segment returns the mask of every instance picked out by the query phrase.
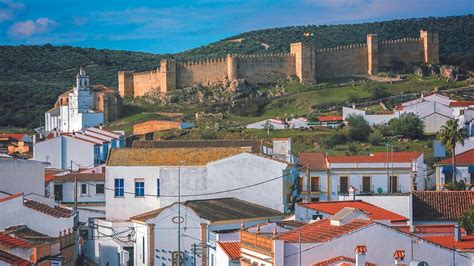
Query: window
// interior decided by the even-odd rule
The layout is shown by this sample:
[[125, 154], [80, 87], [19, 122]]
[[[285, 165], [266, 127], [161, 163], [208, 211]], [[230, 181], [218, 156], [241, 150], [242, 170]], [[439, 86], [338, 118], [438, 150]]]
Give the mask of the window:
[[398, 187], [398, 176], [390, 176], [389, 187], [389, 192], [391, 193], [395, 193], [399, 192]]
[[115, 190], [114, 188], [115, 193], [115, 197], [123, 197], [124, 195], [124, 179], [115, 179]]
[[341, 176], [340, 179], [339, 188], [339, 192], [340, 194], [344, 194], [348, 193], [349, 184], [348, 179], [348, 177], [346, 176]]
[[96, 184], [96, 194], [104, 194], [104, 189], [105, 191], [104, 187], [104, 184]]
[[160, 194], [160, 179], [157, 179], [157, 195], [159, 198]]
[[135, 197], [143, 197], [144, 195], [144, 180], [142, 179], [138, 179], [140, 180], [135, 180]]
[[470, 173], [470, 184], [473, 185], [474, 185], [474, 173]]
[[87, 193], [87, 184], [81, 184], [81, 195], [86, 195]]
[[63, 185], [61, 184], [55, 184], [54, 187], [54, 196], [56, 201], [62, 201], [63, 199]]
[[451, 173], [446, 173], [444, 174], [445, 180], [445, 182], [443, 183], [447, 184], [451, 184], [453, 181], [453, 174]]
[[369, 176], [363, 176], [362, 179], [362, 192], [365, 193], [370, 193], [371, 191], [371, 177]]
[[311, 178], [311, 192], [319, 192], [320, 190], [320, 180], [319, 176], [314, 176], [312, 177]]

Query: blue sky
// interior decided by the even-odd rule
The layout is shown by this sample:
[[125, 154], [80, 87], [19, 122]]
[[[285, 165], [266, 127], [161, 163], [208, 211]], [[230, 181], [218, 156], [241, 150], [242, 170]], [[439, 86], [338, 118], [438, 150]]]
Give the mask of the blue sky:
[[138, 0], [22, 0], [0, 0], [0, 44], [15, 45], [51, 44], [151, 52], [156, 53], [173, 53], [207, 44], [243, 32], [257, 29], [296, 25], [353, 23], [415, 17], [461, 15], [474, 13], [474, 0], [299, 0], [257, 0], [241, 1], [229, 0], [213, 1], [209, 0], [179, 1], [156, 0], [152, 1]]

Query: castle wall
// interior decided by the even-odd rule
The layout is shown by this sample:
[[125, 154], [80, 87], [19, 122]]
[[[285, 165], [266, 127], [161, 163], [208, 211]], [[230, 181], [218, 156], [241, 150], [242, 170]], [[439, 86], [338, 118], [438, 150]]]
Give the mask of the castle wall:
[[161, 85], [161, 75], [159, 70], [154, 70], [152, 71], [136, 73], [133, 73], [133, 97], [136, 97], [143, 96], [149, 91], [153, 89], [159, 89]]
[[394, 62], [402, 62], [407, 65], [420, 63], [424, 61], [422, 55], [423, 55], [422, 46], [419, 38], [405, 38], [403, 39], [393, 40], [387, 41], [383, 41], [378, 43], [379, 55], [378, 62], [380, 68], [388, 68], [393, 65]]
[[176, 87], [181, 88], [188, 86], [190, 86], [194, 83], [199, 83], [205, 85], [219, 81], [225, 80], [223, 79], [227, 77], [227, 64], [226, 59], [223, 58], [219, 59], [211, 59], [202, 61], [181, 63], [176, 63]]
[[354, 44], [356, 45], [342, 46], [333, 48], [317, 49], [315, 55], [316, 59], [315, 61], [316, 77], [330, 78], [331, 77], [339, 77], [354, 76], [367, 75], [368, 64], [367, 63], [367, 44]]
[[274, 83], [280, 80], [284, 80], [290, 76], [295, 75], [295, 56], [288, 53], [280, 53], [282, 54], [260, 55], [237, 56], [237, 74], [238, 78], [241, 78], [252, 84], [267, 83]]

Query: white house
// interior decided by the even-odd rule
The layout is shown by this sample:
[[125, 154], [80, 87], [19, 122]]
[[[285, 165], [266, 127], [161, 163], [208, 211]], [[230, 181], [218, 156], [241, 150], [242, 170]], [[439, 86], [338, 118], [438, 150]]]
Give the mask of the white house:
[[368, 265], [386, 265], [409, 264], [416, 261], [423, 261], [431, 265], [453, 265], [453, 260], [458, 265], [472, 265], [473, 253], [450, 249], [432, 241], [403, 232], [381, 223], [368, 219], [367, 214], [356, 209], [343, 209], [330, 217], [313, 222], [291, 231], [276, 234], [276, 236], [270, 236], [263, 234], [255, 234], [243, 231], [241, 237], [242, 265], [342, 265]]
[[39, 142], [34, 145], [34, 151], [33, 156], [35, 160], [50, 163], [49, 167], [61, 169], [68, 169], [77, 170], [83, 168], [91, 168], [105, 162], [109, 152], [113, 148], [121, 148], [125, 146], [124, 135], [95, 128], [88, 128], [82, 131], [70, 133], [56, 133], [50, 134], [50, 137], [43, 141]]
[[61, 206], [74, 207], [75, 205], [75, 194], [77, 191], [77, 201], [76, 205], [79, 213], [79, 222], [87, 222], [91, 218], [96, 218], [105, 217], [105, 173], [71, 173], [64, 175], [55, 177], [47, 182], [46, 189], [50, 194], [46, 196], [53, 197], [55, 202], [59, 203]]
[[54, 131], [61, 132], [70, 132], [79, 131], [85, 128], [97, 126], [104, 122], [104, 113], [95, 111], [95, 103], [94, 94], [90, 89], [89, 77], [86, 73], [84, 68], [82, 66], [76, 78], [76, 84], [70, 92], [67, 92], [68, 96], [68, 105], [60, 105], [47, 111], [45, 114], [45, 131], [48, 132]]
[[170, 206], [135, 216], [131, 218], [135, 225], [135, 248], [134, 261], [135, 265], [169, 265], [177, 262], [178, 250], [177, 223], [179, 207], [182, 218], [180, 233], [181, 258], [185, 265], [226, 265], [226, 261], [218, 260], [219, 233], [225, 231], [238, 230], [243, 226], [251, 226], [261, 223], [281, 220], [285, 214], [269, 208], [234, 198], [220, 198], [205, 200], [193, 200], [182, 203], [175, 203]]
[[0, 229], [12, 226], [23, 224], [34, 230], [53, 237], [59, 236], [60, 231], [69, 230], [75, 227], [77, 224], [75, 220], [76, 214], [70, 209], [57, 206], [46, 199], [35, 198], [33, 201], [30, 197], [26, 197], [21, 193], [11, 195], [5, 194], [0, 194]]
[[391, 119], [400, 117], [400, 112], [395, 112], [387, 114], [367, 114], [366, 111], [359, 110], [354, 108], [344, 107], [343, 108], [343, 118], [345, 122], [349, 116], [362, 115], [367, 122], [370, 126], [379, 125], [388, 123]]
[[310, 201], [315, 201], [338, 200], [338, 195], [344, 195], [349, 193], [351, 187], [355, 194], [403, 193], [415, 190], [424, 190], [426, 187], [425, 183], [426, 177], [426, 167], [423, 161], [423, 153], [417, 152], [396, 152], [390, 153], [381, 152], [366, 156], [326, 156], [321, 153], [300, 153], [300, 164], [304, 167], [309, 167], [309, 172], [301, 171], [299, 185], [299, 196]]
[[290, 199], [293, 192], [291, 184], [295, 181], [297, 174], [295, 168], [289, 163], [258, 154], [247, 153], [248, 148], [174, 148], [162, 149], [148, 148], [144, 149], [134, 148], [112, 149], [107, 162], [106, 181], [105, 187], [113, 190], [106, 189], [106, 215], [108, 221], [127, 221], [129, 217], [161, 207], [167, 206], [176, 202], [179, 188], [181, 193], [181, 200], [189, 200], [226, 197], [235, 197], [280, 211], [286, 211], [291, 204]]
[[44, 184], [45, 168], [44, 164], [38, 161], [7, 158], [0, 158], [0, 191], [12, 194], [21, 193], [29, 194], [34, 193], [38, 195], [44, 195]]
[[450, 157], [440, 161], [436, 163], [436, 186], [437, 190], [444, 190], [446, 185], [454, 182], [454, 181], [458, 182], [462, 180], [466, 185], [468, 187], [474, 184], [474, 149], [472, 149], [455, 155], [456, 169], [455, 167], [456, 175], [456, 180], [453, 179], [453, 175], [452, 158]]

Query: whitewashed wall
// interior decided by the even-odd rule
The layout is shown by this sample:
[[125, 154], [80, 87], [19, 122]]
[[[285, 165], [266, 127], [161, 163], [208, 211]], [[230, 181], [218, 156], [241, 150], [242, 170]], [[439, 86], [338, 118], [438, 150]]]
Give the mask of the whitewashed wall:
[[21, 193], [21, 192], [26, 194], [33, 193], [40, 195], [44, 195], [44, 166], [41, 162], [29, 160], [5, 159], [0, 159], [0, 191], [6, 192], [12, 194]]

